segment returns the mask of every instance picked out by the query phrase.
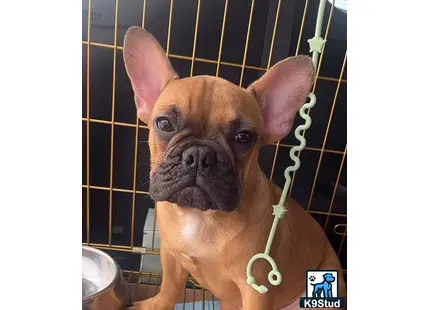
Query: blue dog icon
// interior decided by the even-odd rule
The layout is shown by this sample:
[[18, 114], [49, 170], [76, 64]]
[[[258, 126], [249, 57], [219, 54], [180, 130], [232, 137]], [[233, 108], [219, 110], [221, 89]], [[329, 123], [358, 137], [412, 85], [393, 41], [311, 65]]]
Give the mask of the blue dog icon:
[[[331, 273], [327, 273], [323, 275], [324, 281], [320, 283], [313, 284], [311, 283], [314, 287], [312, 295], [313, 298], [319, 298], [323, 297], [328, 298], [334, 297], [332, 295], [332, 284], [335, 280], [335, 279]], [[324, 294], [324, 296], [321, 296], [322, 291]]]

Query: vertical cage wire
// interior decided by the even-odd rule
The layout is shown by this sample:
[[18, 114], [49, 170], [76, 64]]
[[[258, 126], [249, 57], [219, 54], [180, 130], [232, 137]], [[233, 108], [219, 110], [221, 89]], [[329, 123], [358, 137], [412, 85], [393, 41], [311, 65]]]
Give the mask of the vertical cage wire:
[[305, 7], [304, 7], [302, 20], [300, 28], [298, 42], [296, 48], [295, 55], [297, 56], [299, 52], [302, 36], [303, 33], [304, 23], [305, 22], [307, 13], [309, 0], [306, 0], [305, 3]]
[[[139, 271], [138, 276], [136, 281], [139, 285], [142, 277], [142, 271]], [[134, 296], [137, 296], [138, 290], [141, 287], [138, 285], [136, 285], [134, 291]]]
[[202, 287], [203, 295], [202, 293], [202, 298], [203, 310], [205, 310], [205, 294], [206, 290], [203, 288]]
[[136, 117], [135, 141], [134, 157], [133, 176], [133, 180], [132, 201], [132, 207], [131, 220], [131, 224], [130, 247], [133, 248], [134, 246], [134, 241], [135, 219], [136, 199], [137, 167], [138, 152], [139, 144], [139, 119], [140, 118]]
[[182, 310], [185, 310], [186, 298], [186, 294], [187, 290], [186, 292], [187, 289], [185, 284], [184, 292], [183, 301], [184, 301], [183, 304]]
[[219, 47], [218, 58], [216, 63], [217, 67], [216, 68], [216, 72], [215, 76], [217, 77], [219, 76], [219, 72], [221, 60], [223, 44], [225, 27], [226, 23], [226, 22], [228, 7], [229, 0], [225, 0], [225, 4], [224, 9], [223, 18], [220, 41]]
[[[298, 40], [295, 55], [297, 56], [299, 52], [300, 45], [303, 33], [304, 24], [306, 19], [306, 15], [308, 6], [308, 1], [310, 0], [306, 0], [305, 5], [305, 7], [303, 13], [302, 18]], [[270, 180], [272, 180], [274, 175], [275, 168], [280, 145], [280, 141], [276, 141], [276, 147], [274, 156], [271, 169], [270, 176]], [[278, 5], [278, 11], [280, 8], [280, 1]], [[269, 70], [269, 64], [268, 66], [267, 70], [268, 68]]]
[[150, 297], [148, 295], [148, 293], [150, 280], [152, 275], [151, 276], [151, 271], [149, 274], [148, 280], [149, 279], [146, 284], [146, 288], [145, 297], [146, 298]]
[[[86, 96], [87, 104], [86, 111], [87, 115], [86, 132], [87, 145], [86, 146], [86, 206], [87, 230], [86, 234], [88, 246], [90, 242], [90, 47], [90, 43], [87, 46], [87, 91]], [[88, 41], [91, 42], [91, 0], [88, 0], [88, 14], [87, 37]]]
[[195, 28], [193, 44], [192, 55], [191, 66], [190, 73], [190, 77], [194, 76], [193, 75], [194, 69], [195, 57], [197, 41], [198, 30], [199, 24], [200, 10], [201, 4], [201, 0], [198, 0], [197, 3], [197, 8], [195, 24]]
[[[314, 93], [316, 88], [321, 67], [325, 53], [325, 45], [323, 45], [322, 50], [320, 55], [320, 59], [318, 63], [316, 74], [316, 76], [314, 84], [312, 88], [312, 92]], [[333, 0], [332, 6], [331, 6], [326, 29], [324, 37], [324, 40], [328, 41], [327, 40], [330, 29], [333, 14], [335, 6], [335, 0]], [[295, 178], [297, 170], [295, 172], [294, 170], [291, 179], [291, 183], [289, 191], [289, 196], [291, 196], [292, 191], [295, 184]], [[300, 160], [301, 151], [297, 152], [297, 156]], [[305, 129], [302, 134], [304, 138], [307, 130]], [[307, 114], [310, 115], [312, 109], [309, 109]]]
[[[329, 132], [332, 120], [334, 110], [335, 110], [338, 95], [341, 83], [341, 79], [343, 75], [346, 63], [347, 57], [347, 52], [345, 52], [345, 54], [343, 62], [342, 67], [336, 89], [334, 98], [332, 104], [327, 127], [325, 133], [322, 146], [322, 150], [324, 150]], [[314, 191], [320, 168], [322, 158], [324, 153], [321, 151], [320, 154], [316, 170], [314, 177], [310, 195], [306, 209], [309, 212], [310, 208]]]
[[195, 310], [196, 294], [196, 285], [194, 281], [193, 283], [193, 310]]
[[243, 79], [246, 62], [247, 56], [249, 39], [252, 25], [254, 8], [255, 0], [252, 0], [251, 3], [250, 13], [249, 16], [248, 27], [247, 32], [245, 45], [244, 50], [242, 67], [241, 68], [241, 72], [239, 84], [240, 88], [242, 85]]
[[342, 238], [341, 243], [339, 247], [339, 249], [337, 253], [338, 257], [339, 256], [343, 248], [344, 242], [347, 235], [347, 226], [345, 226], [345, 228]]
[[332, 210], [339, 182], [342, 172], [346, 155], [347, 150], [347, 146], [345, 146], [344, 152], [342, 158], [339, 170], [337, 176], [335, 185], [333, 193], [331, 199], [329, 209], [324, 226], [324, 232], [327, 228], [327, 227], [330, 217], [332, 213]]
[[159, 292], [160, 287], [161, 283], [161, 276], [159, 273], [157, 276], [156, 292], [157, 295]]
[[278, 0], [277, 10], [276, 13], [274, 27], [271, 42], [268, 59], [267, 65], [267, 69], [268, 71], [271, 66], [271, 63], [274, 45], [275, 40], [277, 31], [278, 21], [281, 5], [282, 0]]
[[113, 167], [114, 157], [114, 136], [115, 124], [114, 126], [115, 121], [116, 85], [116, 66], [117, 54], [118, 20], [118, 12], [119, 0], [116, 0], [115, 3], [114, 32], [114, 38], [113, 61], [112, 94], [112, 105], [111, 118], [112, 122], [111, 129], [111, 134], [110, 157], [110, 176], [109, 207], [109, 246], [112, 246], [112, 228], [113, 206], [113, 175], [114, 171]]
[[[137, 168], [138, 159], [139, 141], [139, 118], [140, 117], [136, 116], [135, 142], [133, 173], [133, 184], [132, 203], [131, 226], [130, 247], [133, 248], [134, 246], [135, 214], [136, 202]], [[146, 7], [147, 1], [147, 0], [143, 0], [142, 17], [142, 25], [141, 23], [142, 28], [145, 28]]]
[[168, 30], [167, 42], [166, 49], [166, 55], [169, 56], [170, 54], [170, 48], [171, 32], [172, 18], [173, 12], [174, 0], [171, 0], [170, 5], [169, 13]]

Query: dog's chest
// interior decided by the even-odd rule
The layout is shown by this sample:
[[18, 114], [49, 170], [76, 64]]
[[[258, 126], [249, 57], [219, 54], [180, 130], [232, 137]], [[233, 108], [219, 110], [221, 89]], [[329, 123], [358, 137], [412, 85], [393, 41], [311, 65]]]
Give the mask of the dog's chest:
[[223, 261], [222, 256], [215, 247], [210, 247], [206, 244], [197, 243], [195, 247], [191, 247], [177, 256], [182, 265], [200, 285], [207, 289], [220, 298], [227, 300], [234, 300], [240, 294], [237, 286], [231, 279]]
[[197, 216], [196, 215], [191, 213], [191, 214], [186, 215], [183, 222], [183, 226], [180, 229], [180, 233], [183, 240], [187, 243], [195, 241], [195, 239], [199, 230], [203, 225], [203, 221]]
[[[190, 213], [180, 217], [177, 221], [166, 221], [163, 225], [162, 238], [165, 243], [172, 251], [176, 253], [179, 259], [184, 259], [190, 262], [196, 262], [202, 260], [206, 261], [216, 259], [218, 250], [220, 245], [215, 238], [213, 229], [210, 224], [197, 214]], [[160, 216], [160, 222], [164, 220]]]

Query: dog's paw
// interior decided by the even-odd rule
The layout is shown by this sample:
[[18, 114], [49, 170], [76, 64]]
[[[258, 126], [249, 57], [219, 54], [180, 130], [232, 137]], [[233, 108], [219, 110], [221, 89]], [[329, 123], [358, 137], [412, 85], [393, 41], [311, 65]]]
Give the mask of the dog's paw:
[[151, 310], [153, 309], [152, 304], [153, 298], [151, 298], [141, 301], [139, 301], [134, 303], [133, 306], [126, 308], [126, 310]]

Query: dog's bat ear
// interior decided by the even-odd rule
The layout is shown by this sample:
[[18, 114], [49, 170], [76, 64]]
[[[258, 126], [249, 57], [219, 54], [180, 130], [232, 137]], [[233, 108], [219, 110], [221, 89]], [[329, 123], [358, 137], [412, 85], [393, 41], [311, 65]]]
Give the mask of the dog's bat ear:
[[305, 102], [314, 81], [315, 75], [315, 69], [311, 58], [306, 56], [295, 56], [279, 62], [270, 69], [258, 80], [248, 87], [254, 95], [261, 106], [263, 114], [266, 137], [266, 142], [275, 142], [285, 137], [291, 129], [296, 114]]
[[139, 117], [143, 122], [148, 123], [152, 109], [158, 97], [168, 83], [177, 77], [163, 49], [152, 35], [140, 27], [130, 27], [125, 36], [123, 53], [126, 70], [131, 82], [135, 95], [135, 101], [137, 109], [137, 113]]

